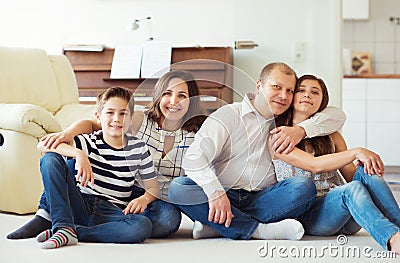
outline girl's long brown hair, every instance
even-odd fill
[[[310,152],[310,148],[312,150],[315,156],[319,156],[332,153],[334,152],[330,136],[326,135],[327,136],[319,136],[311,138],[303,139],[296,147],[305,151]],[[327,88],[323,80],[313,75],[303,75],[297,80],[296,84],[295,93],[297,92],[301,84],[305,80],[316,80],[319,84],[321,88],[322,92],[322,101],[320,106],[317,112],[321,112],[322,110],[326,108],[329,102],[329,96]],[[293,103],[292,106],[286,111],[276,118],[276,126],[293,126]]]

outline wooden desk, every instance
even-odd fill
[[[184,70],[190,71],[194,76],[199,86],[202,95],[210,96],[203,99],[206,107],[210,112],[224,104],[233,102],[233,93],[232,89],[233,77],[233,71],[230,65],[233,65],[233,53],[231,47],[198,47],[194,48],[172,48],[171,69]],[[111,66],[114,53],[114,48],[106,48],[101,52],[63,51],[71,63],[77,79],[81,103],[94,103],[94,99],[100,92],[109,87],[117,85],[126,87],[135,92],[135,97],[138,104],[144,105],[148,105],[152,98],[152,91],[157,79],[110,79]]]

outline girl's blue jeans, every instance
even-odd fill
[[[353,234],[360,230],[361,227],[365,229],[383,248],[388,249],[388,241],[394,234],[400,231],[400,212],[399,207],[390,189],[382,177],[375,175],[370,176],[364,172],[364,167],[359,167],[356,171],[352,182],[335,188],[330,191],[324,196],[317,198],[313,206],[299,218],[305,228],[306,234],[322,236],[344,234]]]
[[[231,204],[231,209],[234,215],[231,224],[228,228],[221,224],[214,223],[208,221],[208,214],[209,210],[208,199],[201,187],[188,177],[179,177],[174,179],[169,187],[169,195],[170,201],[176,205],[181,211],[194,221],[196,220],[211,227],[225,237],[233,239],[250,239],[260,222],[265,223],[276,222],[288,218],[295,218],[301,215],[311,206],[315,199],[316,191],[314,183],[306,177],[293,177],[279,182],[263,190],[255,192],[251,192],[243,190],[228,190],[226,192]]]
[[[39,207],[50,213],[52,220],[52,229],[55,230],[60,227],[70,227],[76,230],[79,241],[89,242],[112,243],[136,243],[141,242],[150,237],[164,237],[178,230],[181,220],[181,213],[172,205],[160,200],[155,201],[149,204],[143,214],[130,214],[126,215],[121,211],[124,209],[99,196],[85,194],[81,193],[68,166],[74,170],[73,164],[67,164],[62,156],[56,153],[48,152],[41,159],[40,166],[44,188],[44,192],[40,201]],[[143,194],[143,189],[137,188],[132,197],[133,199]]]

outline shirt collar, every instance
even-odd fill
[[[246,93],[242,101],[242,113],[241,115],[242,117],[250,113],[254,113],[253,112],[257,114],[257,112],[254,107],[251,101],[252,100],[254,100],[255,96],[255,94],[253,93]]]
[[[254,107],[253,103],[250,101],[255,99],[255,94],[253,93],[246,93],[243,99],[242,104],[242,112],[241,117],[243,117],[248,114],[253,113],[258,117],[256,118],[262,118],[262,120],[267,121],[275,120],[274,119],[274,117],[267,119],[261,115],[259,113]]]

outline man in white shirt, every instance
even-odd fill
[[[297,77],[295,72],[284,63],[271,63],[264,67],[256,84],[256,93],[246,95],[242,102],[225,105],[209,116],[197,133],[194,141],[187,151],[183,164],[187,177],[175,178],[169,189],[170,200],[180,209],[193,220],[210,227],[223,236],[234,239],[248,239],[252,237],[260,239],[301,239],[304,231],[300,223],[292,218],[296,218],[309,208],[315,200],[316,190],[312,181],[304,177],[294,177],[277,183],[267,143],[271,131],[284,135],[274,141],[278,152],[289,152],[303,138],[329,134],[341,128],[346,117],[340,109],[331,107],[293,128],[275,128],[275,117],[285,112],[291,105]]]

